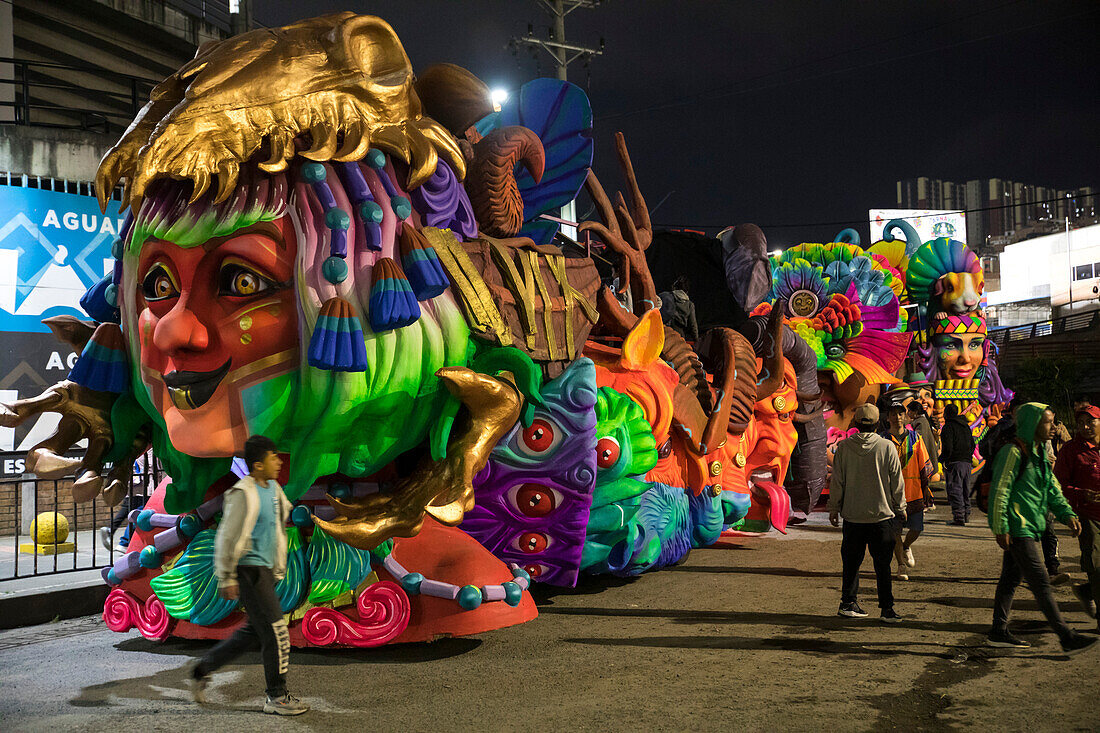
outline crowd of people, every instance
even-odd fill
[[[1002,554],[988,645],[996,647],[1026,648],[1030,644],[1010,633],[1009,620],[1014,595],[1021,582],[1026,582],[1067,655],[1095,646],[1099,638],[1078,633],[1064,621],[1051,587],[1072,582],[1071,576],[1061,570],[1053,521],[1064,523],[1079,541],[1085,581],[1074,585],[1072,590],[1089,617],[1096,618],[1100,600],[1100,409],[1084,398],[1073,402],[1076,433],[1072,438],[1048,405],[1017,398],[976,446],[970,426],[954,405],[946,405],[940,420],[934,420],[919,395],[920,378],[888,391],[876,404],[859,405],[852,423],[858,431],[838,444],[833,462],[828,507],[830,521],[837,527],[843,518],[841,600],[838,615],[858,618],[868,616],[858,603],[859,571],[868,551],[873,560],[882,622],[897,623],[903,619],[894,609],[892,580],[908,580],[908,570],[916,565],[912,547],[924,528],[924,513],[934,505],[931,483],[943,479],[951,514],[950,525],[965,526],[970,520],[973,506],[984,513]]]

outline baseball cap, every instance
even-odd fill
[[[1100,419],[1100,407],[1090,405],[1081,408],[1077,410],[1076,415],[1086,414],[1090,417]]]
[[[880,414],[878,408],[872,403],[866,403],[857,407],[854,413],[853,422],[861,424],[871,424],[878,423],[880,419]]]

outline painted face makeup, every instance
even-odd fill
[[[940,369],[945,378],[954,379],[970,379],[974,378],[984,359],[984,346],[986,338],[985,334],[977,333],[965,333],[963,334],[940,334],[935,336],[935,345],[937,349]]]
[[[144,245],[138,263],[135,303],[138,319],[142,378],[158,411],[163,415],[174,447],[196,457],[230,456],[240,451],[248,434],[241,394],[245,388],[298,367],[297,309],[292,284],[297,240],[287,217],[271,222],[259,223],[196,247],[182,248],[170,242],[152,239]]]

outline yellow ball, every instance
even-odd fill
[[[44,512],[37,515],[30,525],[30,534],[38,545],[50,545],[63,542],[67,539],[70,529],[68,520],[63,514],[51,512]]]

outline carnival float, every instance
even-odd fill
[[[44,477],[73,476],[73,497],[117,504],[128,490],[133,459],[151,448],[169,476],[131,517],[136,528],[128,551],[103,573],[111,589],[103,615],[110,628],[152,637],[224,638],[241,618],[237,604],[218,596],[212,556],[222,492],[247,470],[238,456],[251,433],[271,437],[285,460],[280,482],[292,503],[287,574],[276,588],[295,645],[364,647],[482,632],[535,619],[531,583],[574,586],[582,574],[632,576],[670,566],[729,532],[785,531],[789,518],[809,514],[826,483],[826,437],[844,432],[854,407],[900,379],[907,357],[929,375],[937,405],[957,401],[980,433],[1008,397],[998,378],[980,307],[981,269],[959,242],[885,239],[864,251],[853,241],[800,245],[770,259],[763,231],[748,223],[722,232],[720,273],[740,314],[689,342],[662,322],[647,253],[655,233],[622,135],[615,139],[626,194],[611,198],[592,171],[592,113],[586,93],[565,81],[531,81],[497,111],[483,82],[457,65],[436,65],[416,74],[397,36],[383,20],[347,12],[202,45],[194,59],[154,89],[149,102],[101,163],[96,184],[102,206],[120,183],[127,224],[114,246],[114,268],[81,302],[93,322],[54,322],[54,331],[82,353],[67,379],[35,397],[0,407],[0,425],[13,426],[46,410],[62,415],[55,433],[30,451],[27,468]],[[585,188],[599,219],[580,223],[583,245],[562,236],[553,214]],[[614,265],[614,278],[602,276],[591,250]],[[82,438],[89,442],[82,459],[64,456]]]

